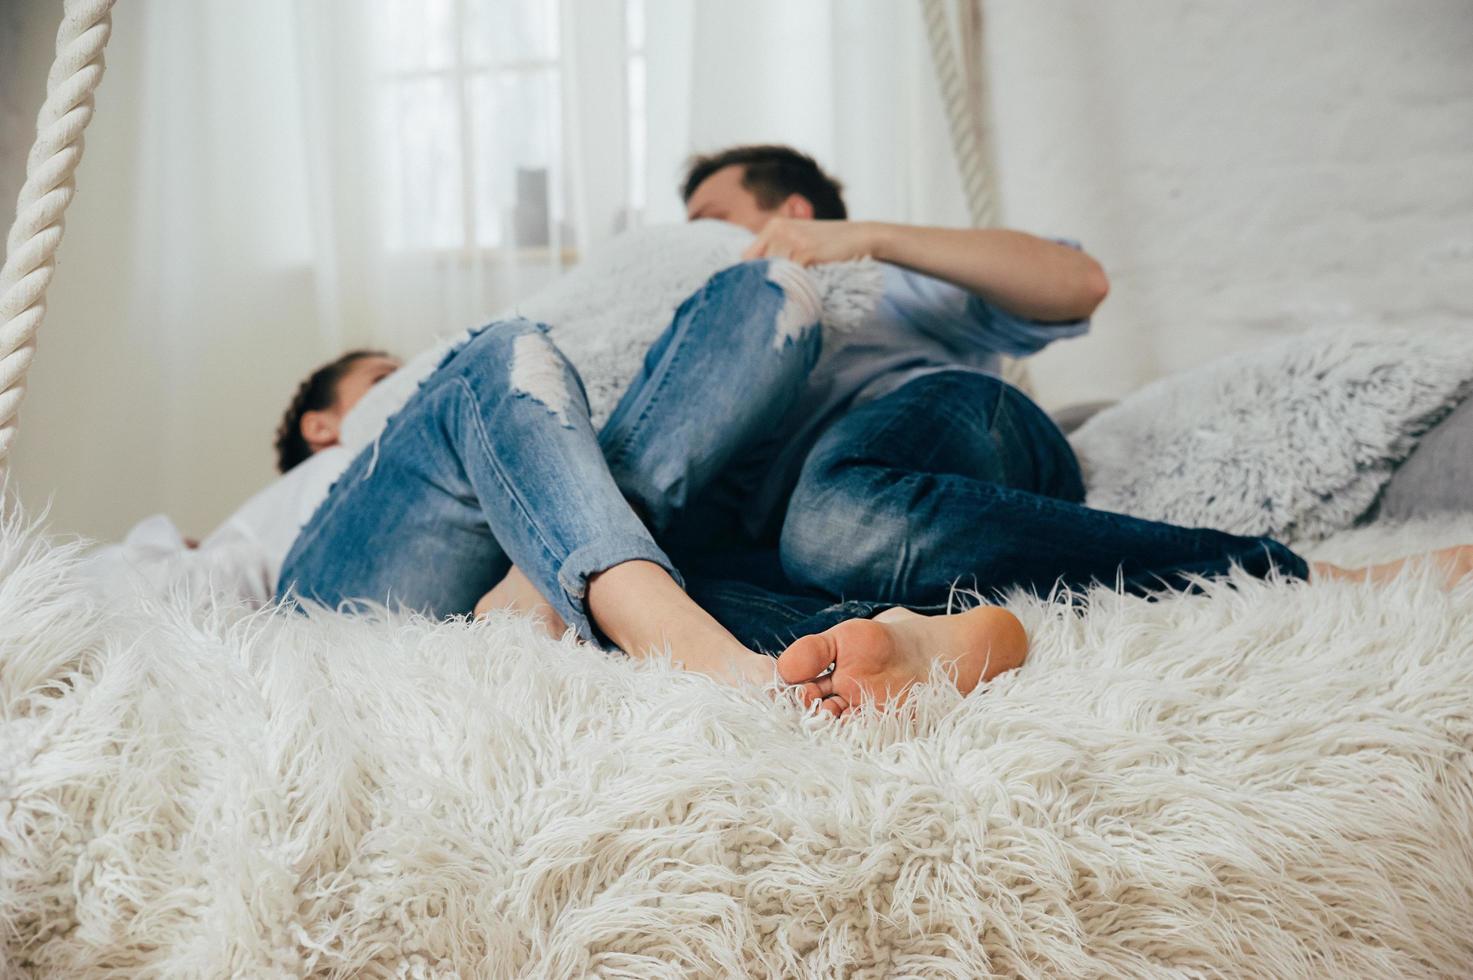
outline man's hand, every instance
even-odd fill
[[[787,259],[804,266],[871,258],[876,246],[875,226],[869,222],[855,222],[844,220],[811,220],[778,216],[770,219],[756,239],[743,253],[742,259],[775,258]]]
[[[1108,280],[1097,262],[1081,251],[1022,232],[1000,229],[957,229],[843,220],[809,220],[778,216],[769,220],[742,259],[785,258],[805,266],[869,258],[897,265],[943,280],[982,297],[1015,314],[1043,322],[1066,322],[1090,316],[1108,292]]]

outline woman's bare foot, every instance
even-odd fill
[[[586,601],[590,617],[622,651],[635,659],[669,654],[678,665],[734,685],[767,684],[776,679],[772,659],[748,649],[690,598],[665,569],[649,561],[630,560],[590,577]]]
[[[935,662],[950,670],[959,692],[968,694],[980,683],[1023,663],[1028,647],[1027,633],[1014,615],[1001,607],[983,606],[964,613],[929,617],[896,607],[868,620],[848,620],[820,634],[800,638],[778,657],[778,674],[789,684],[801,685],[805,704],[819,703],[823,709],[837,716],[853,707],[871,703],[879,707],[902,703],[912,685],[928,680]]]
[[[509,610],[532,617],[550,637],[557,639],[563,636],[567,629],[566,623],[518,567],[513,566],[506,576],[476,604],[474,614],[476,618],[484,618],[491,610]]]
[[[1313,562],[1311,566],[1311,577],[1383,583],[1395,577],[1410,563],[1431,562],[1442,573],[1449,589],[1473,575],[1473,545],[1460,545],[1416,555],[1386,563],[1360,568],[1348,569],[1325,562]]]

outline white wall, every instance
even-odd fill
[[[140,92],[148,60],[143,18],[137,9],[122,4],[115,13],[106,77],[99,93],[62,245],[13,455],[13,476],[21,497],[33,512],[49,501],[52,526],[59,531],[115,539],[142,516],[161,511],[171,514],[189,534],[201,535],[272,475],[271,429],[300,375],[331,354],[296,336],[315,314],[310,282],[286,276],[244,295],[219,296],[219,310],[240,327],[204,345],[186,324],[160,324],[145,313],[159,307],[152,283],[163,273],[148,269],[136,168],[146,164],[140,134],[150,120],[126,93]],[[0,215],[8,229],[61,14],[61,0],[5,0],[20,57],[0,68],[6,102],[23,105],[24,127],[3,132],[4,203]]]
[[[78,173],[79,192],[67,216],[68,225],[29,383],[12,461],[15,486],[32,511],[50,501],[57,529],[111,535],[128,527],[127,515],[137,518],[158,509],[158,475],[163,448],[160,441],[137,436],[161,428],[162,405],[148,394],[158,389],[160,352],[149,347],[147,338],[128,338],[118,334],[128,303],[128,262],[112,251],[111,236],[88,235],[88,229],[131,227],[133,220],[131,154],[116,149],[131,145],[136,113],[110,99],[106,83],[99,97],[99,111],[87,135],[87,155]],[[7,107],[4,130],[0,132],[0,218],[9,229],[49,65],[61,11],[59,2],[12,0],[6,4],[4,53],[16,55],[0,62],[0,95]],[[111,81],[131,70],[126,63],[110,65]],[[143,397],[126,397],[129,390],[143,391]]]
[[[1280,0],[1276,3],[1230,4],[1199,0],[995,0],[986,5],[1005,217],[1018,227],[1079,237],[1105,263],[1114,283],[1092,338],[1060,345],[1035,361],[1035,378],[1044,402],[1118,396],[1157,376],[1312,325],[1362,322],[1473,329],[1473,4],[1465,0]]]

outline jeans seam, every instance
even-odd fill
[[[636,440],[637,434],[649,418],[664,393],[669,376],[680,361],[687,353],[686,346],[678,342],[678,337],[672,336],[669,344],[675,349],[669,352],[669,360],[661,358],[650,378],[640,386],[639,397],[641,402],[636,418],[625,429],[614,446],[604,448],[606,457],[611,465],[623,462],[627,456],[630,445]],[[694,316],[707,305],[706,286],[691,298],[698,299],[698,307],[689,314]]]
[[[533,530],[546,558],[557,561],[557,552],[552,549],[540,523],[531,518],[531,510],[517,488],[509,479],[491,447],[491,443],[482,423],[479,412],[471,411],[470,416],[475,429],[476,438],[489,465],[502,489],[515,504],[526,525]],[[456,376],[451,382],[459,387],[472,406],[479,405],[474,392],[465,378]],[[505,543],[498,542],[505,553]],[[494,528],[491,536],[495,538]]]

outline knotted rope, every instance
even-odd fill
[[[986,114],[987,98],[982,6],[980,0],[922,0],[923,19],[963,189],[973,226],[986,227],[996,224],[995,161]],[[1005,379],[1027,392],[1034,390],[1026,363],[1007,357],[1002,364]],[[948,10],[954,5],[957,13],[954,27]]]
[[[93,95],[104,73],[103,53],[111,33],[111,10],[116,0],[66,0],[56,43],[56,56],[48,75],[47,96],[37,118],[37,136],[27,159],[26,178],[18,196],[16,217],[7,237],[5,262],[0,271],[0,470],[2,474],[16,434],[18,407],[25,394],[25,379],[34,356],[36,334],[45,315],[45,295],[54,274],[56,252],[63,236],[63,216],[75,193],[74,173],[83,153],[83,134],[94,113]]]
[[[986,75],[984,61],[982,12],[980,0],[955,0],[957,22],[954,30],[948,12],[954,0],[923,0],[923,18],[963,188],[974,226],[985,227],[996,223],[996,203],[993,179],[993,156],[986,116]]]

